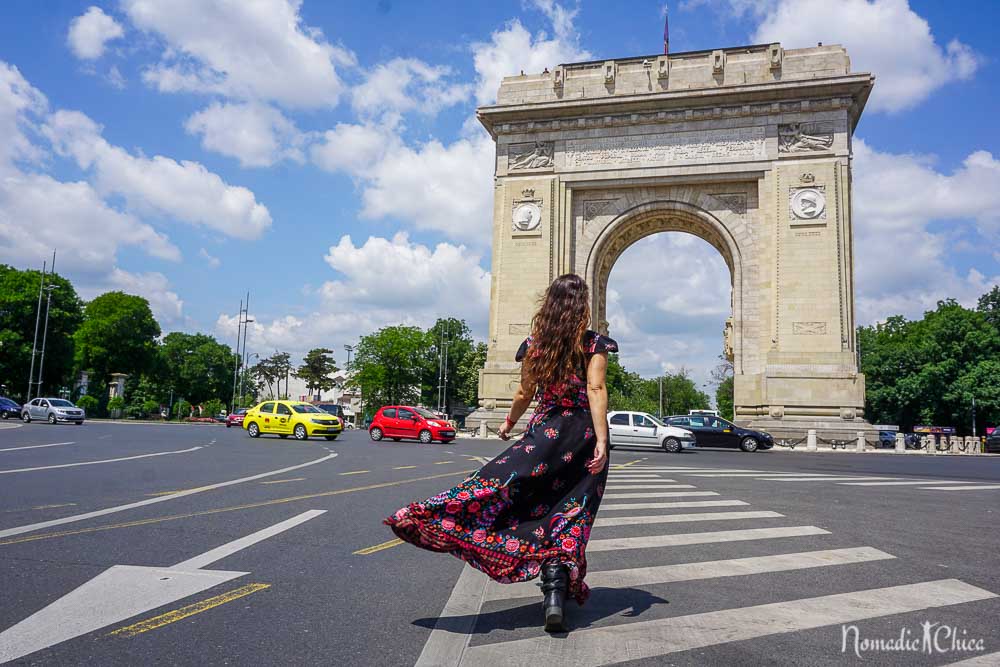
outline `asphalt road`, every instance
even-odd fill
[[[593,597],[582,609],[570,604],[570,634],[548,638],[540,629],[540,596],[529,588],[491,585],[456,559],[399,545],[380,520],[399,507],[451,486],[505,447],[498,441],[459,440],[449,445],[369,441],[366,433],[348,431],[335,442],[248,438],[242,430],[207,426],[90,423],[83,426],[0,425],[0,662],[47,665],[562,665],[825,665],[829,664],[942,665],[988,653],[975,664],[1000,665],[1000,457],[946,457],[703,450],[671,456],[655,450],[617,448],[612,454],[613,473],[589,552]],[[922,622],[934,623],[942,649],[953,645],[937,628],[951,628],[970,650],[942,652],[923,645]],[[905,650],[877,650],[871,646],[898,638],[912,639]]]

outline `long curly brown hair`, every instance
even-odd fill
[[[532,320],[532,339],[531,348],[524,361],[524,367],[527,375],[535,384],[545,387],[568,382],[572,376],[585,368],[584,337],[590,319],[589,290],[585,281],[577,274],[566,274],[559,277],[548,287]]]

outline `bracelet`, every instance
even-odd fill
[[[515,426],[516,422],[512,421],[509,415],[505,417],[505,424],[507,424],[511,427]]]

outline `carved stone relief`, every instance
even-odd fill
[[[531,325],[522,323],[513,323],[509,324],[508,329],[510,335],[526,335],[530,334],[531,330]]]
[[[789,192],[789,209],[792,220],[811,221],[826,219],[826,202],[824,185],[799,188],[791,188]]]
[[[610,207],[616,200],[590,200],[583,203],[583,218],[585,223],[590,221],[606,213]]]
[[[827,322],[817,322],[792,322],[792,333],[796,335],[825,335],[827,332]]]
[[[566,140],[565,166],[569,169],[578,169],[599,166],[614,166],[625,167],[678,162],[711,162],[738,159],[766,159],[765,128],[761,126],[751,127],[682,132],[666,134],[574,139]]]
[[[728,210],[737,215],[745,215],[747,210],[747,205],[748,199],[746,193],[735,193],[731,194],[715,194],[711,196],[723,203]]]
[[[512,171],[531,169],[551,168],[554,164],[554,142],[529,142],[518,144],[510,144],[508,151],[508,169]]]
[[[820,122],[817,123],[798,123],[782,124],[778,126],[779,152],[784,153],[791,153],[829,150],[833,146],[834,136],[833,124]]]

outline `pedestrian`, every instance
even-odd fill
[[[505,441],[533,399],[538,403],[525,431],[514,444],[455,487],[423,501],[410,504],[385,520],[399,538],[425,549],[452,554],[501,583],[523,582],[541,575],[545,631],[565,631],[563,606],[567,593],[582,605],[588,597],[585,550],[606,483],[608,456],[607,395],[605,379],[608,352],[618,352],[617,342],[586,328],[590,320],[589,291],[585,281],[572,273],[557,278],[548,288],[532,321],[531,334],[521,345],[514,359],[522,363],[520,384],[498,435]]]

